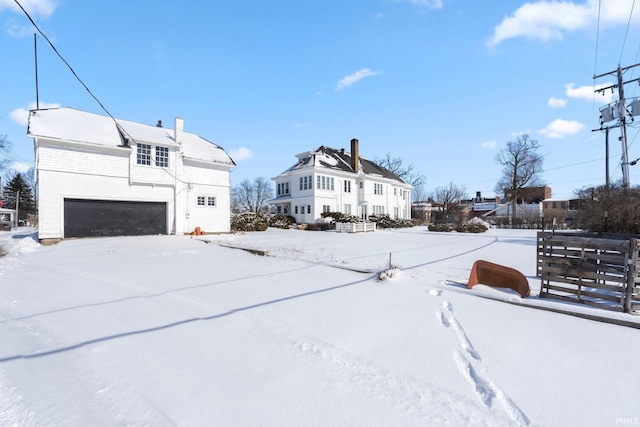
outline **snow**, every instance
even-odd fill
[[[39,137],[116,147],[122,144],[121,136],[112,118],[69,108],[53,108],[34,111],[30,117],[28,135],[35,138]],[[183,150],[185,157],[203,161],[228,165],[235,165],[227,153],[220,147],[192,133],[183,132]],[[147,143],[161,144],[165,146],[178,146],[174,139],[174,130],[122,120],[116,120],[119,126],[135,141]]]
[[[539,282],[535,275],[536,231],[492,229],[482,234],[436,233],[417,227],[358,234],[269,229],[265,232],[214,236],[152,236],[67,240],[52,246],[40,246],[34,229],[26,228],[0,233],[0,245],[7,254],[0,259],[0,425],[306,426],[543,425],[610,425],[640,421],[640,383],[633,367],[640,348],[637,329],[539,309],[556,308],[639,322],[638,316],[618,314],[537,298]],[[523,300],[510,291],[477,286],[472,291],[447,280],[465,283],[476,259],[483,259],[516,268],[528,278],[533,295]],[[239,248],[268,250],[268,256],[257,256]],[[393,271],[379,280],[380,272]]]

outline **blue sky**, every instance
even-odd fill
[[[296,162],[295,154],[325,145],[348,150],[351,138],[360,139],[360,155],[370,158],[399,157],[426,177],[426,191],[453,183],[464,187],[469,195],[492,196],[502,168],[493,160],[498,150],[523,131],[540,142],[545,159],[544,181],[552,188],[554,197],[570,197],[577,188],[605,183],[605,134],[599,131],[599,108],[617,99],[617,93],[594,94],[594,85],[613,84],[614,76],[593,80],[593,76],[638,63],[640,42],[640,5],[631,0],[548,1],[408,0],[293,1],[142,1],[18,0],[82,80],[114,117],[154,125],[160,120],[171,129],[176,115],[185,119],[185,129],[222,146],[238,164],[231,176],[233,186],[246,178],[274,177]],[[34,28],[14,0],[0,0],[0,131],[14,144],[10,154],[18,171],[33,160],[33,141],[26,136],[26,115],[36,101],[33,41]],[[42,37],[38,36],[39,106],[61,106],[105,114]],[[612,181],[621,179],[619,128],[610,132],[610,165]],[[629,127],[629,161],[640,157],[636,124]],[[630,167],[630,184],[640,185],[640,165]],[[625,86],[626,99],[640,95],[637,84]],[[625,72],[624,81],[639,77],[640,67]]]

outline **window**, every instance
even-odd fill
[[[344,212],[342,212],[346,215],[351,215],[351,205],[349,204],[345,204],[344,207]]]
[[[311,206],[309,205],[307,205],[307,213],[310,214],[311,212]]]
[[[373,208],[373,215],[383,215],[384,213],[384,206],[376,205],[374,205]]]
[[[200,195],[198,196],[197,197],[197,206],[200,206],[215,207],[217,202],[216,197],[212,196],[208,196]]]
[[[349,193],[351,192],[351,181],[349,180],[345,180],[344,183],[344,192]]]
[[[169,154],[168,147],[166,147],[156,146],[156,158],[155,162],[156,166],[163,167],[168,167],[169,165]]]
[[[382,195],[383,193],[383,186],[382,184],[374,183],[374,194]]]
[[[287,182],[283,182],[285,183],[277,183],[277,196],[289,194],[289,183]]]
[[[317,189],[330,190],[334,190],[335,181],[333,177],[323,176],[318,175],[317,178],[317,186],[316,184]]]
[[[151,145],[147,144],[139,143],[137,145],[137,164],[144,165],[151,165]]]
[[[397,219],[399,218],[399,209],[398,207],[394,207],[394,218]]]
[[[330,212],[330,206],[328,205],[323,205],[323,212]]]
[[[295,206],[295,211],[294,209],[295,213],[296,214],[300,213],[298,211],[298,206]]]
[[[394,187],[394,194],[393,192],[394,196],[397,196],[397,188]]]
[[[299,182],[299,190],[303,190],[303,177],[300,177]],[[306,180],[306,177],[305,178]]]

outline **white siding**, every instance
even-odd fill
[[[203,162],[184,166],[175,149],[169,150],[169,167],[165,169],[155,166],[136,165],[136,148],[101,148],[82,145],[59,144],[38,140],[37,157],[39,196],[38,204],[39,216],[39,239],[63,238],[64,210],[64,198],[101,200],[148,201],[167,203],[167,233],[191,233],[197,226],[206,232],[230,232],[230,184],[228,167],[211,165]],[[197,206],[197,195],[216,197],[216,207],[203,207]]]

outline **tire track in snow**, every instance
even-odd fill
[[[517,406],[513,400],[496,385],[477,369],[474,366],[471,358],[477,362],[474,363],[481,363],[481,357],[469,340],[464,330],[453,313],[453,309],[452,305],[448,300],[441,303],[443,310],[436,308],[435,312],[441,326],[446,327],[452,326],[455,331],[463,351],[455,349],[453,353],[453,358],[456,366],[461,374],[472,386],[476,394],[484,405],[488,408],[492,409],[494,399],[497,399],[501,404],[509,417],[519,426],[528,426],[530,421],[524,412]]]

